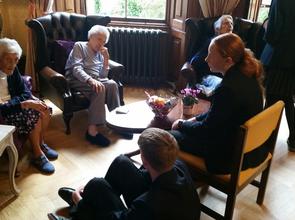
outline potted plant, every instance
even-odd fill
[[[183,109],[183,115],[189,116],[192,115],[193,108],[194,104],[198,103],[197,95],[201,92],[200,91],[195,89],[190,88],[186,88],[181,90],[182,97]]]

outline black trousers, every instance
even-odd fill
[[[148,173],[145,169],[138,169],[128,157],[120,155],[113,161],[108,170],[105,178],[94,178],[87,183],[82,196],[83,198],[78,204],[72,216],[74,220],[90,220],[99,219],[101,220],[112,211],[118,211],[127,209],[119,197],[122,195],[128,208],[133,200],[143,193],[147,191],[152,181]]]

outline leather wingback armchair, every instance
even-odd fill
[[[70,122],[74,112],[87,108],[90,103],[80,92],[70,89],[67,81],[64,75],[64,69],[67,58],[73,46],[76,41],[88,41],[88,31],[92,26],[97,24],[105,26],[110,22],[110,17],[104,17],[93,15],[88,16],[79,14],[63,12],[55,12],[50,14],[27,21],[26,23],[32,30],[35,49],[35,57],[36,61],[35,66],[39,78],[40,90],[41,95],[44,96],[50,100],[63,111],[63,117],[66,127],[66,133],[70,135]],[[124,71],[124,66],[120,64],[110,60],[110,66],[109,77],[115,80],[118,84],[119,88],[121,105],[124,105],[123,96],[123,87],[119,80]]]
[[[180,74],[183,78],[186,84],[188,83],[192,85],[195,83],[196,75],[197,73],[192,68],[190,64],[191,58],[200,50],[202,46],[206,41],[214,36],[214,22],[219,18],[218,17],[214,18],[188,18],[185,23],[186,25],[186,60],[185,64],[181,68]],[[255,56],[259,58],[262,51],[264,47],[265,43],[263,39],[264,29],[261,23],[259,23],[237,17],[234,17],[234,27],[233,32],[240,36],[243,41],[245,42],[245,46],[253,51]]]

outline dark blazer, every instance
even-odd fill
[[[30,99],[32,95],[29,89],[28,89],[17,68],[16,67],[13,73],[13,74],[7,77],[8,85],[9,89],[9,93],[11,97],[11,98],[8,102],[4,104],[0,104],[0,108],[1,114],[4,118],[8,113],[18,112],[16,111],[21,111],[21,102]]]
[[[117,219],[120,220],[181,220],[196,220],[200,218],[200,202],[190,175],[182,162],[176,161],[174,168],[170,171],[165,173],[158,177],[150,186],[150,190],[135,199],[130,206],[128,210],[119,211],[114,213],[113,220]]]
[[[295,15],[294,11],[295,7],[295,1],[291,0],[273,0],[270,8],[268,26],[265,35],[265,41],[273,47],[273,53],[272,58],[269,65],[276,67],[281,68],[294,68],[295,66],[294,58],[295,44],[295,30],[294,26],[295,22]]]
[[[234,65],[228,70],[219,86],[212,97],[211,107],[207,113],[197,117],[197,121],[193,122],[186,121],[180,126],[179,131],[190,137],[196,143],[201,142],[204,148],[204,157],[206,164],[208,170],[214,173],[227,173],[230,169],[232,159],[233,147],[233,141],[237,131],[238,127],[253,116],[263,110],[263,101],[262,92],[256,79],[248,77],[241,73]],[[250,160],[250,162],[246,162],[248,166],[254,166],[263,159],[265,158],[266,153],[261,154],[263,155],[254,155],[254,159],[257,156],[257,160]],[[192,144],[191,148],[195,148],[194,143],[190,143]]]

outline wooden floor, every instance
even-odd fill
[[[51,175],[44,175],[39,173],[34,167],[30,166],[26,157],[22,159],[19,166],[21,169],[21,176],[16,179],[17,186],[21,189],[21,193],[19,197],[0,211],[0,220],[40,220],[47,219],[47,213],[52,212],[60,212],[65,211],[66,203],[61,200],[57,194],[57,190],[63,186],[77,187],[84,184],[90,179],[95,176],[104,176],[110,163],[118,155],[133,150],[137,148],[137,143],[138,135],[134,136],[133,140],[125,140],[108,128],[103,128],[101,131],[111,139],[112,145],[107,148],[99,148],[89,144],[84,139],[84,135],[87,122],[87,111],[82,111],[74,115],[71,125],[72,129],[72,134],[68,136],[64,134],[64,127],[60,110],[54,107],[54,114],[46,136],[46,143],[59,151],[59,159],[53,162],[56,169],[55,173]],[[263,206],[258,206],[255,201],[257,191],[255,187],[249,186],[238,196],[234,214],[234,219],[253,219],[257,220],[261,219],[265,220],[278,219],[291,220],[295,219],[295,153],[289,153],[287,149],[286,141],[288,133],[285,117],[283,117],[271,171],[266,194]],[[223,210],[225,196],[210,189],[207,194],[199,196],[212,206],[219,210]],[[136,88],[125,88],[125,99],[127,103],[133,102],[137,100],[141,100],[145,98],[144,90]],[[2,172],[0,177],[0,187],[2,191],[6,184],[3,178],[4,173]],[[150,90],[150,94],[165,94],[164,90]],[[201,219],[205,220],[210,218],[202,213]]]

